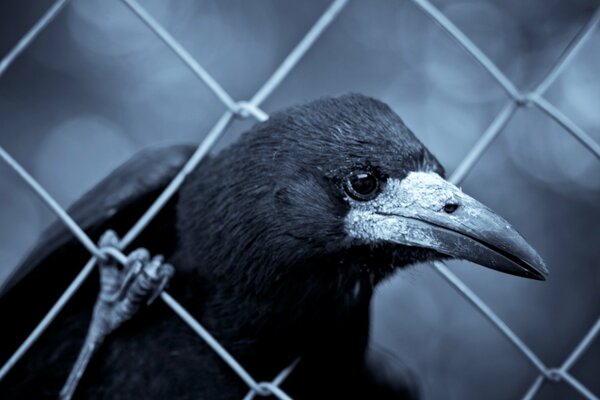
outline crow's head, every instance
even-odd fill
[[[371,98],[353,94],[334,98],[326,98],[276,113],[266,122],[258,124],[235,144],[197,171],[182,193],[186,212],[180,212],[180,221],[190,255],[207,265],[203,270],[215,282],[233,282],[236,288],[225,291],[230,295],[241,286],[250,287],[253,294],[264,288],[273,293],[283,286],[287,292],[293,284],[301,286],[295,295],[307,300],[312,292],[324,295],[314,297],[327,302],[326,294],[357,290],[355,281],[376,283],[396,268],[420,261],[452,257],[466,259],[491,268],[530,278],[543,279],[547,271],[542,259],[506,221],[444,179],[444,171],[440,164],[388,106]]]
[[[444,256],[466,259],[489,267],[525,277],[543,279],[547,271],[541,258],[506,221],[444,179],[443,167],[387,105],[362,95],[348,95],[340,97],[323,99],[279,113],[246,138],[257,147],[247,149],[273,168],[261,178],[273,186],[274,214],[270,222],[281,225],[281,233],[308,244],[316,251],[334,253],[350,247],[367,248],[370,253],[385,252],[394,256],[392,261],[401,265],[423,259]],[[373,269],[386,266],[372,265]]]

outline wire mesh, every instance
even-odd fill
[[[226,110],[176,176],[137,222],[120,241],[119,246],[122,251],[138,236],[180,187],[188,174],[192,172],[235,118],[254,118],[259,121],[268,120],[268,114],[260,109],[260,105],[278,86],[345,7],[349,0],[334,0],[295,47],[249,101],[235,101],[223,88],[182,45],[135,0],[122,0],[214,94],[225,105]],[[493,77],[510,98],[450,176],[450,181],[457,184],[463,181],[489,146],[500,134],[519,108],[535,106],[551,118],[600,159],[600,145],[543,96],[585,43],[600,20],[600,6],[569,44],[553,67],[533,91],[523,92],[455,25],[439,10],[427,0],[411,0],[427,15],[444,30]],[[575,348],[558,368],[548,367],[524,341],[510,329],[505,322],[442,262],[434,262],[435,270],[496,327],[529,361],[540,373],[524,395],[522,399],[533,399],[546,381],[564,381],[587,399],[599,399],[587,388],[568,372],[600,333],[600,317],[593,325]],[[58,203],[10,154],[0,147],[0,156],[27,184],[60,219],[91,254],[91,258],[36,327],[0,370],[0,380],[6,376],[12,368],[41,335],[72,297],[92,271],[97,260],[107,256],[107,251],[97,246]],[[270,382],[257,382],[210,334],[201,324],[197,321],[167,292],[162,292],[161,299],[197,333],[237,374],[248,385],[249,391],[244,399],[249,400],[257,396],[274,396],[280,399],[291,399],[279,386],[292,373],[299,360],[284,369]],[[66,5],[69,0],[60,0],[55,2],[38,21],[0,62],[0,78],[20,54],[28,48],[35,39]],[[118,258],[125,257],[121,252]]]

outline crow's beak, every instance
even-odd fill
[[[422,172],[411,172],[403,180],[389,179],[375,199],[365,202],[352,201],[352,207],[346,219],[346,229],[349,235],[357,239],[373,243],[385,241],[403,245],[427,248],[452,257],[469,260],[487,267],[519,276],[541,280],[545,280],[548,270],[540,256],[509,223],[479,202],[463,193],[460,189],[434,173]]]

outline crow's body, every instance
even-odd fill
[[[269,380],[299,356],[303,360],[282,387],[294,398],[410,398],[416,391],[404,367],[387,353],[369,349],[369,306],[375,285],[395,270],[415,262],[443,257],[432,245],[414,246],[404,237],[375,242],[365,237],[370,225],[354,223],[368,202],[381,191],[381,197],[413,171],[444,174],[440,165],[386,105],[363,96],[351,95],[333,99],[325,99],[276,114],[266,123],[258,125],[220,155],[203,161],[136,243],[165,256],[178,270],[168,290],[259,380]],[[240,399],[248,388],[175,314],[159,301],[119,328],[106,341],[86,372],[76,395],[88,398],[155,398]],[[143,154],[114,173],[72,208],[73,216],[96,238],[109,227],[123,234],[174,175],[192,150],[184,146]],[[37,398],[57,395],[83,341],[98,288],[97,277],[90,279],[33,349],[0,386],[0,397]],[[2,319],[11,323],[7,333],[8,346],[2,346],[4,358],[18,343],[87,258],[64,229],[57,228],[22,266],[22,277],[0,300]],[[348,191],[346,176],[362,179],[355,188]],[[382,188],[368,189],[374,183],[381,182]],[[383,210],[375,215],[389,217],[389,212]]]

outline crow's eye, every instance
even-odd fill
[[[379,180],[372,173],[365,171],[354,171],[347,176],[345,184],[345,190],[349,196],[355,199],[364,201],[373,199],[379,193]]]

